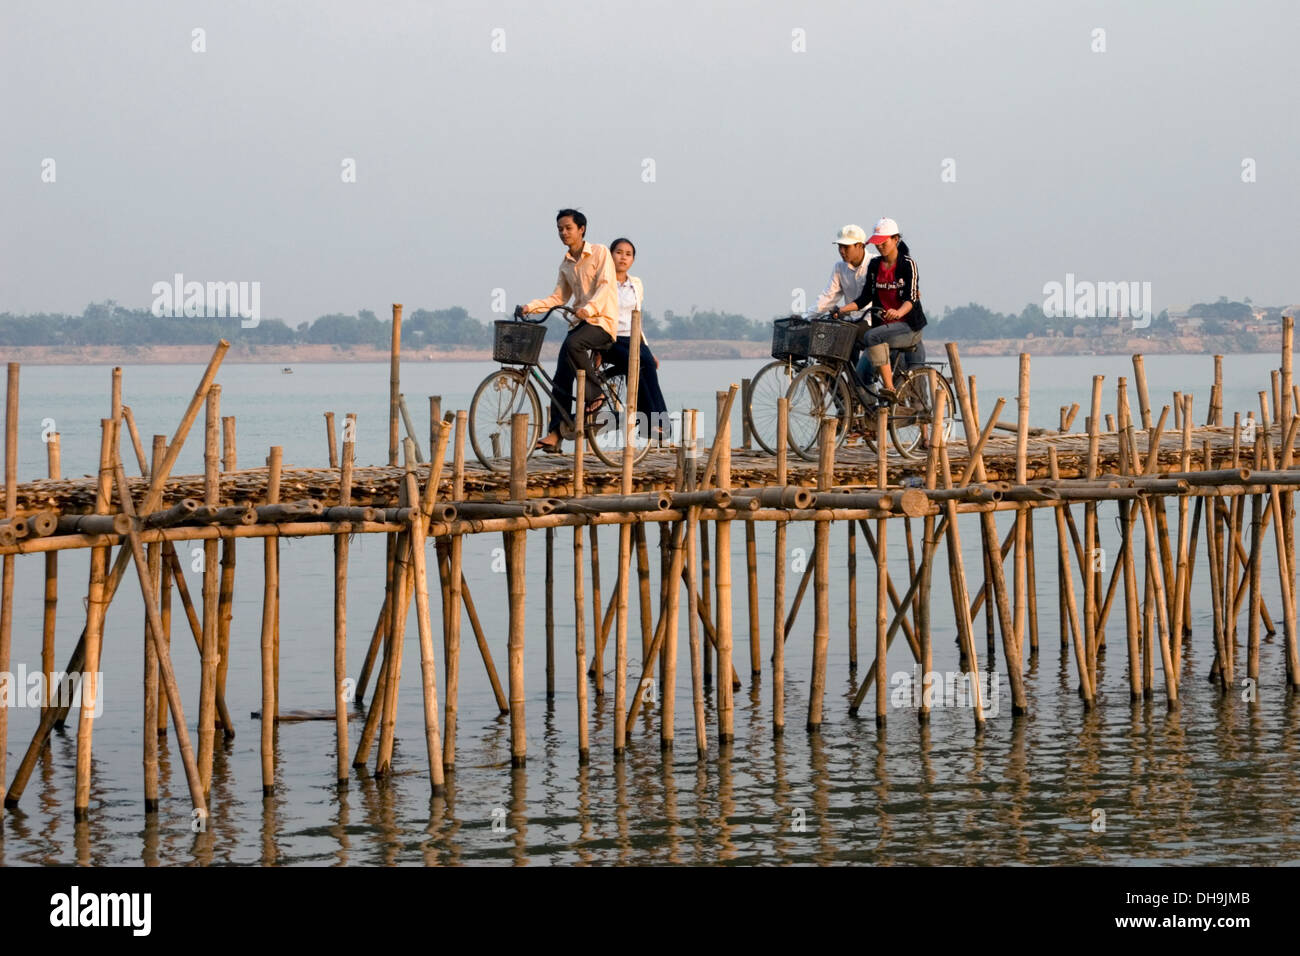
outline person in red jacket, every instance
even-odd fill
[[[889,355],[890,349],[914,346],[921,342],[921,330],[927,323],[921,304],[918,268],[901,236],[897,222],[883,217],[876,224],[869,242],[877,246],[880,255],[870,261],[863,289],[857,300],[832,311],[836,314],[861,310],[874,305],[884,310],[882,323],[867,328],[862,338],[864,353],[858,367],[859,376],[867,383],[878,373],[884,386],[877,391],[884,401],[893,401],[895,397]]]

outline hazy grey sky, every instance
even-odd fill
[[[1043,299],[1043,283],[1066,278],[1151,281],[1156,308],[1228,295],[1271,305],[1300,301],[1296,217],[1300,152],[1295,55],[1300,14],[1290,2],[661,2],[118,2],[43,2],[0,6],[0,312],[79,311],[92,299],[148,308],[153,284],[181,271],[188,280],[260,280],[263,315],[296,323],[327,312],[459,305],[489,319],[493,288],[504,288],[509,305],[549,292],[562,251],[552,227],[556,208],[575,204],[590,216],[589,239],[634,238],[649,311],[723,308],[765,318],[791,309],[791,289],[819,292],[835,259],[831,240],[841,224],[896,218],[918,262],[927,309],[976,301],[1006,312]],[[341,182],[343,159],[356,159],[357,182]],[[206,30],[206,53],[192,52],[194,28]],[[41,182],[44,159],[56,160],[56,182]],[[955,161],[956,182],[941,181],[946,159]],[[1244,160],[1254,160],[1256,182],[1243,182]],[[643,182],[644,160],[654,160],[654,182]]]

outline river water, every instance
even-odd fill
[[[848,701],[873,657],[875,576],[858,541],[859,669],[848,665],[846,535],[842,524],[832,527],[831,636],[825,721],[819,735],[804,732],[811,665],[811,594],[787,643],[786,733],[775,743],[771,733],[772,525],[757,528],[763,676],[747,675],[749,628],[743,573],[735,580],[736,741],[719,754],[712,694],[707,699],[710,756],[696,761],[684,610],[681,618],[675,750],[662,756],[655,707],[637,718],[625,762],[612,760],[613,641],[607,655],[606,698],[592,697],[592,764],[578,767],[571,583],[572,530],[555,533],[557,696],[546,696],[542,533],[529,538],[526,654],[528,766],[509,769],[509,718],[499,715],[467,624],[463,628],[457,767],[444,798],[431,798],[424,749],[416,625],[408,621],[393,776],[380,783],[361,773],[336,790],[333,721],[281,723],[276,738],[279,789],[262,800],[259,744],[261,547],[239,546],[227,696],[238,737],[217,747],[209,830],[195,835],[174,733],[161,744],[162,808],[146,819],[142,799],[140,670],[143,613],[131,573],[107,613],[102,716],[96,721],[90,821],[74,825],[75,723],[54,736],[21,802],[0,824],[0,863],[186,864],[699,863],[1300,863],[1300,705],[1285,690],[1282,636],[1264,639],[1257,695],[1238,687],[1225,697],[1204,679],[1213,657],[1203,533],[1179,711],[1168,714],[1157,661],[1154,700],[1129,704],[1122,604],[1110,615],[1097,709],[1084,712],[1071,665],[1059,649],[1054,518],[1042,510],[1036,520],[1040,647],[1026,674],[1031,716],[1013,720],[1000,642],[994,660],[997,710],[977,739],[971,709],[959,700],[937,701],[928,727],[919,724],[904,685],[913,661],[901,639],[887,657],[892,699],[883,731],[874,724],[873,691],[859,720],[848,716]],[[291,376],[269,366],[223,367],[222,413],[237,416],[241,465],[260,464],[270,444],[283,445],[285,465],[325,464],[324,410],[359,413],[358,461],[386,458],[386,365],[298,365]],[[281,543],[281,711],[332,707],[332,546],[320,537]],[[99,419],[108,411],[109,368],[27,367],[22,370],[20,478],[44,476],[43,428],[61,431],[64,476],[88,473],[97,456]],[[1115,377],[1133,373],[1126,356],[1041,358],[1033,362],[1032,423],[1055,427],[1060,404],[1087,403],[1092,374],[1106,375],[1106,408],[1113,410]],[[172,432],[202,370],[195,366],[127,366],[124,395],[145,435]],[[383,539],[354,538],[349,589],[349,673],[357,674],[382,596]],[[506,669],[505,576],[494,571],[495,535],[467,539],[464,565],[500,673]],[[713,408],[713,391],[756,371],[756,361],[666,362],[661,376],[670,407]],[[39,671],[43,562],[31,556],[17,562],[12,670]],[[441,394],[444,409],[464,408],[490,364],[406,363],[403,387],[419,419],[424,395]],[[1202,421],[1213,371],[1210,356],[1151,356],[1146,361],[1153,403],[1166,404],[1174,390],[1195,392]],[[87,554],[66,552],[60,557],[59,664],[64,664],[83,625]],[[1254,410],[1276,355],[1227,357],[1225,412]],[[957,670],[951,598],[943,569],[934,575],[932,609],[936,671]],[[979,377],[983,406],[1005,394],[1014,419],[1016,358],[970,358],[964,370]],[[198,711],[198,662],[178,609],[173,628],[173,656],[191,729]],[[38,720],[35,709],[11,709],[8,770],[11,778]],[[813,541],[812,525],[789,526],[787,599]],[[890,566],[901,593],[909,580],[902,523],[889,522]],[[613,586],[618,531],[601,530],[603,599]],[[974,518],[961,524],[971,590],[981,579]],[[173,473],[201,472],[201,417]],[[1264,573],[1264,602],[1280,625],[1279,583],[1271,557]],[[1101,506],[1102,547],[1117,547],[1115,505]],[[632,589],[628,656],[639,661],[640,631]],[[989,667],[982,613],[975,626],[981,667]],[[734,568],[743,569],[744,534],[736,526]],[[648,528],[652,568],[659,532]],[[202,575],[186,570],[194,594]],[[353,750],[362,722],[351,722]],[[592,632],[588,567],[588,643]]]

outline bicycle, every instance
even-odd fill
[[[566,306],[554,306],[538,318],[523,317],[495,321],[493,359],[504,366],[486,377],[476,388],[469,410],[469,436],[475,455],[491,471],[509,471],[513,415],[520,413],[528,414],[528,454],[532,456],[543,429],[543,410],[538,389],[551,401],[554,397],[554,380],[537,364],[546,332],[546,320],[557,310],[576,319],[576,314]],[[584,417],[584,432],[589,447],[603,463],[615,467],[622,465],[625,434],[623,411],[626,407],[626,377],[622,373],[606,375],[598,371],[595,379],[604,402],[598,412]],[[576,435],[576,421],[560,402],[561,438],[572,441]],[[652,445],[648,437],[638,435],[634,440],[633,461],[642,461]]]
[[[774,320],[772,338],[772,361],[761,367],[751,380],[744,412],[750,433],[761,448],[769,454],[776,455],[777,435],[778,399],[786,396],[795,376],[810,364],[807,351],[811,320],[797,315]],[[825,314],[818,314],[815,318],[824,318]]]
[[[863,383],[851,358],[860,326],[837,319],[814,320],[810,328],[809,355],[814,361],[796,375],[787,392],[789,403],[788,427],[790,448],[804,460],[816,461],[821,420],[826,417],[838,418],[837,445],[843,444],[850,433],[860,438],[869,451],[876,447],[877,408],[881,405],[880,385]],[[942,424],[944,440],[949,441],[959,417],[954,391],[945,373],[947,362],[908,363],[918,346],[890,350],[895,398],[884,403],[888,411],[887,426],[892,444],[902,458],[917,459],[925,456],[917,453],[927,437],[927,429],[933,425],[933,406],[926,369],[934,368],[937,385],[945,391],[947,412]],[[883,317],[883,309],[873,308],[870,313],[878,319]]]

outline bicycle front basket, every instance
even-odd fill
[[[811,326],[808,354],[813,358],[849,361],[857,335],[858,327],[852,323],[835,320],[814,321]]]
[[[805,358],[808,353],[810,322],[798,316],[774,320],[771,353],[773,358],[782,361]]]
[[[543,323],[535,323],[506,320],[497,320],[494,324],[494,337],[493,360],[503,364],[526,365],[537,365],[547,326]]]

